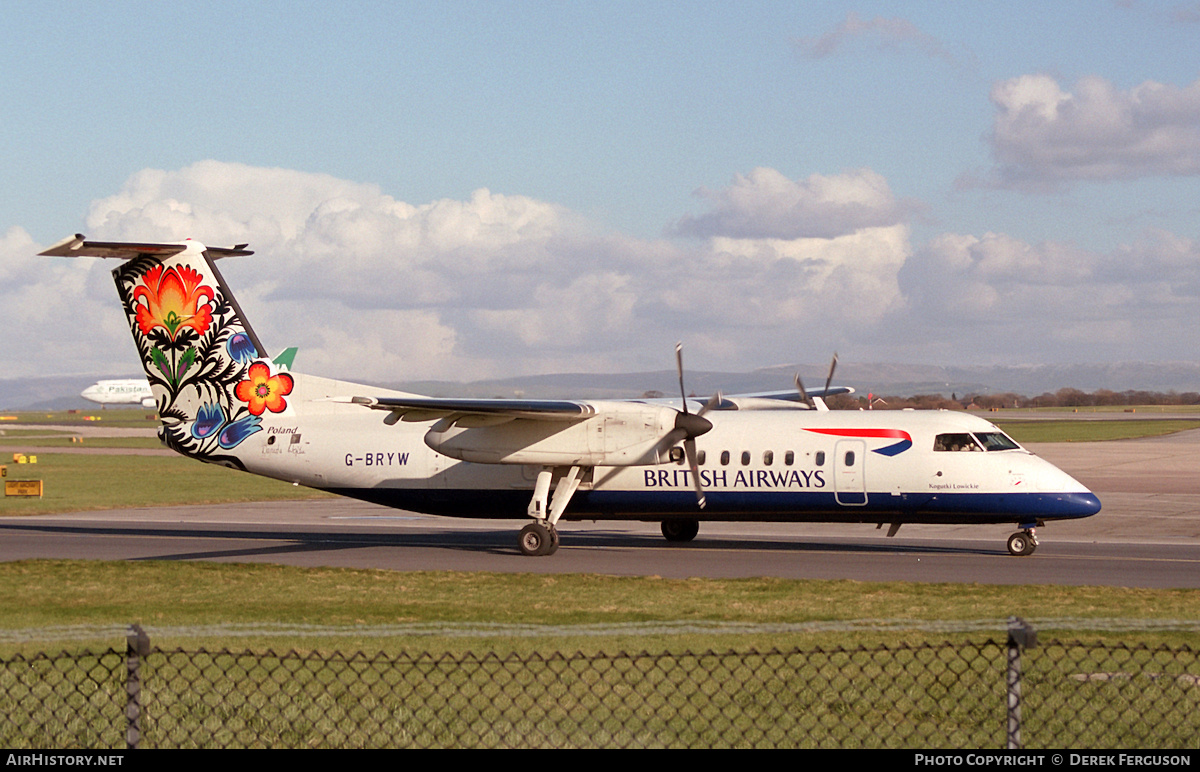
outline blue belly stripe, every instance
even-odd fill
[[[580,491],[572,498],[564,519],[657,519],[663,516],[695,517],[702,520],[764,520],[802,522],[890,522],[960,524],[995,522],[1025,523],[1035,520],[1076,519],[1099,513],[1101,504],[1093,493],[927,493],[894,495],[882,492],[867,492],[865,505],[845,506],[838,503],[835,492],[757,491],[753,492],[707,491],[707,508],[699,509],[692,491]],[[524,518],[531,494],[528,490],[495,490],[399,488],[332,488],[330,492],[397,508],[432,514],[481,518]]]

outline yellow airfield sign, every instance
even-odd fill
[[[43,480],[5,480],[4,484],[5,496],[33,496],[42,497],[43,493]]]

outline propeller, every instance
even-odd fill
[[[808,393],[804,386],[800,377],[799,372],[796,372],[794,381],[801,398],[811,409],[819,409],[814,400]],[[821,395],[822,401],[827,397],[838,361],[838,354],[835,352],[832,359],[831,364],[824,388]]]
[[[713,427],[712,422],[702,416],[720,403],[722,398],[720,392],[715,393],[696,415],[689,412],[686,389],[684,383],[682,356],[682,344],[677,342],[676,357],[682,403],[682,411],[676,414],[674,430],[668,434],[672,447],[682,439],[685,454],[692,474],[692,479],[700,509],[706,506],[706,498],[701,484],[695,438],[709,432]]]

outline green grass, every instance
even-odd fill
[[[154,410],[141,408],[134,409],[115,409],[82,411],[10,412],[0,413],[0,431],[16,428],[41,425],[76,426],[112,426],[126,428],[144,428],[157,429],[158,423]]]
[[[562,625],[683,620],[770,623],[902,618],[941,621],[994,615],[998,609],[1033,617],[1046,605],[1061,617],[1195,619],[1200,592],[1046,587],[1020,588],[751,579],[711,580],[434,572],[417,573],[196,563],[27,561],[0,565],[0,630],[139,622],[151,629],[153,651],[142,662],[146,747],[642,746],[1001,747],[1004,739],[1004,635],[1001,627],[961,641],[945,634],[845,632],[806,636],[767,632],[728,636],[685,634],[666,637],[585,636],[523,637],[377,636],[371,629],[394,624]],[[1110,646],[1056,644],[1050,625],[1039,628],[1041,646],[1022,655],[1026,747],[1194,747],[1200,694],[1177,676],[1196,674],[1195,648],[1145,633],[1124,633]],[[124,668],[118,631],[88,654],[25,654],[9,644],[0,664],[0,744],[10,748],[120,747],[123,741]],[[282,628],[346,625],[363,631],[335,638],[293,635],[231,640],[204,628],[229,623]],[[1116,672],[1122,678],[1091,683],[1077,676]]]
[[[176,561],[115,562],[58,560],[0,563],[0,630],[34,630],[75,625],[120,627],[132,623],[177,630],[155,645],[231,645],[228,626],[244,626],[236,641],[249,648],[291,648],[351,651],[529,651],[706,650],[712,648],[945,640],[941,632],[756,632],[730,633],[615,629],[597,635],[580,626],[667,622],[736,622],[760,625],[861,620],[998,621],[992,637],[1001,636],[1004,617],[1174,620],[1200,618],[1200,591],[1046,586],[1022,588],[966,584],[878,583],[773,579],[675,579],[586,575],[495,574],[478,572],[411,572]],[[1163,643],[1194,642],[1194,634],[1152,631],[1116,634],[1120,641]],[[557,628],[544,636],[527,637],[504,631],[489,634],[484,625],[543,625]],[[420,633],[395,634],[387,627],[425,625]],[[478,625],[472,635],[463,635],[459,625]],[[323,628],[307,635],[299,632],[303,625]]]
[[[1187,430],[1200,428],[1200,420],[1068,420],[1041,420],[1029,421],[997,419],[993,418],[993,422],[1020,443],[1055,442],[1093,442],[1159,436]]]
[[[68,432],[47,433],[43,431],[28,434],[0,436],[0,448],[24,453],[23,447],[54,448],[108,448],[165,449],[157,438],[129,437],[91,437],[81,438]],[[6,462],[10,455],[4,453],[0,458]]]
[[[6,463],[8,480],[43,479],[44,494],[42,498],[0,497],[0,516],[26,515],[101,509],[329,497],[325,493],[196,461],[179,456],[106,455],[39,453],[36,464]]]
[[[0,645],[0,709],[13,723],[0,737],[5,747],[117,747],[122,741],[121,627],[133,621],[149,629],[156,652],[144,661],[152,705],[145,743],[151,747],[507,746],[530,747],[770,745],[824,747],[999,747],[1003,741],[1003,616],[1095,619],[1176,620],[1200,617],[1200,591],[1070,587],[1031,587],[765,579],[704,579],[323,569],[188,562],[26,561],[0,564],[0,632],[49,630],[47,639]],[[1048,622],[1038,625],[1042,646],[1025,661],[1028,747],[1145,747],[1145,723],[1154,728],[1154,745],[1180,748],[1194,739],[1197,693],[1157,674],[1194,671],[1194,634],[1135,631],[1089,633],[1087,647],[1053,642],[1079,639],[1074,629],[1063,636]],[[592,632],[596,625],[738,622],[761,627],[741,634]],[[72,646],[109,655],[40,655],[64,626],[110,628],[107,639],[72,636]],[[912,623],[900,632],[867,627],[811,633],[771,631],[770,625],[898,620]],[[951,635],[934,629],[937,624],[994,619],[990,630]],[[1129,682],[1080,683],[1075,673],[1133,672]],[[430,634],[388,634],[399,625],[425,625]],[[538,626],[556,626],[554,632],[532,636],[508,632]],[[1176,653],[1143,657],[1168,645]]]

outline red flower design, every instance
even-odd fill
[[[202,336],[213,321],[209,305],[213,299],[214,293],[211,287],[201,284],[203,277],[198,271],[186,266],[173,266],[165,271],[162,265],[157,265],[142,277],[142,285],[134,288],[133,294],[134,302],[138,305],[136,320],[142,334],[147,334],[155,327],[163,327],[173,341],[182,327],[190,327]]]
[[[271,376],[269,367],[260,361],[250,365],[247,375],[248,379],[238,383],[235,389],[235,393],[238,399],[247,403],[250,414],[259,416],[266,410],[277,413],[286,409],[287,403],[284,397],[292,392],[293,380],[286,372]]]

